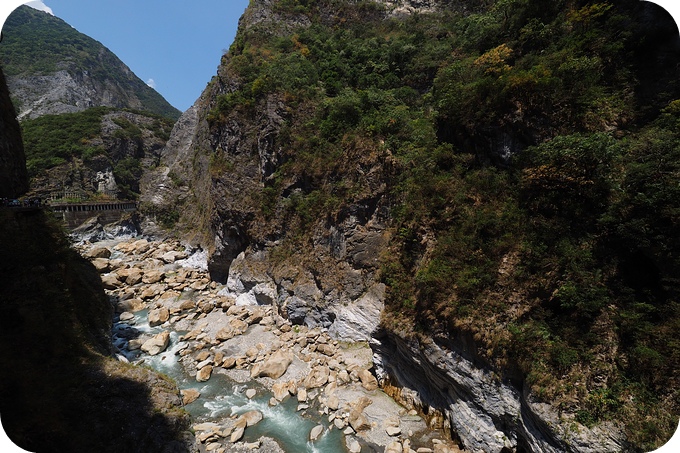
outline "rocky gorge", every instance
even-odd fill
[[[119,384],[95,403],[100,395],[73,398],[88,407],[114,405],[113,422],[99,423],[144,439],[137,448],[212,451],[375,451],[572,452],[647,451],[662,444],[677,422],[678,313],[677,193],[680,98],[677,34],[667,23],[650,36],[657,14],[633,0],[579,7],[580,2],[500,1],[252,0],[241,20],[236,38],[199,100],[179,118],[168,138],[169,124],[132,112],[102,112],[96,146],[111,149],[114,162],[90,149],[82,152],[95,171],[83,171],[82,163],[47,174],[43,186],[63,181],[111,193],[126,174],[129,197],[139,196],[139,213],[110,230],[95,218],[75,231],[76,249],[89,260],[87,284],[100,292],[79,308],[58,311],[96,328],[97,350],[107,356],[105,374]],[[9,337],[30,317],[23,303],[27,277],[64,267],[40,264],[40,247],[27,240],[34,258],[16,279],[9,259],[4,269],[11,293]],[[22,235],[23,215],[7,210],[7,248],[23,263],[22,249],[11,240]],[[35,287],[48,296],[70,294],[79,279],[67,274],[64,288]],[[142,383],[129,401],[117,390],[131,384],[121,374]],[[14,378],[3,394],[21,395],[22,381]],[[141,407],[129,421],[116,415]],[[195,437],[184,432],[190,417]],[[56,341],[42,342],[62,353]]]
[[[210,280],[205,252],[174,240],[154,240],[134,236],[129,239],[105,239],[95,236],[77,246],[99,271],[116,313],[112,339],[119,360],[148,365],[175,378],[180,385],[185,409],[194,417],[198,448],[202,451],[331,451],[381,451],[453,452],[462,447],[473,452],[530,451],[617,451],[625,448],[625,440],[604,427],[564,429],[564,421],[549,405],[534,401],[511,383],[500,380],[490,367],[482,364],[458,344],[445,339],[408,340],[379,329],[382,290],[379,286],[332,316],[321,315],[319,319],[334,319],[328,326],[295,315],[270,279],[260,279],[237,258],[227,284]],[[267,432],[282,432],[274,423],[282,417],[298,417],[292,437],[273,440]],[[248,437],[248,427],[269,417],[270,425]],[[290,415],[272,412],[272,408],[286,404]],[[453,432],[458,443],[448,440]]]
[[[576,310],[545,328],[543,315],[563,312],[550,306],[567,270],[555,269],[547,273],[552,290],[537,289],[518,258],[552,246],[540,242],[529,252],[522,241],[532,233],[513,230],[514,201],[503,204],[511,190],[503,174],[511,156],[568,128],[561,118],[547,118],[540,130],[503,131],[523,122],[522,109],[506,108],[522,117],[465,129],[468,119],[438,112],[473,87],[456,86],[433,107],[424,99],[448,93],[447,81],[460,76],[456,44],[441,53],[451,56],[450,75],[436,61],[420,64],[414,49],[458,36],[437,14],[461,14],[474,30],[474,17],[501,21],[504,16],[494,8],[480,17],[481,5],[466,4],[462,11],[448,2],[281,2],[264,0],[252,2],[240,20],[237,38],[200,98],[177,122],[156,169],[143,175],[141,201],[147,211],[174,218],[173,232],[183,240],[206,251],[210,279],[223,285],[243,303],[264,304],[294,325],[327,329],[332,339],[370,342],[379,383],[402,403],[435,419],[470,451],[608,451],[628,448],[624,426],[615,421],[588,422],[582,407],[608,382],[618,379],[609,359],[591,369],[573,349],[563,353],[561,335],[571,335],[586,323],[579,323],[564,334],[552,333],[582,315]],[[555,404],[527,379],[533,366],[540,368],[531,377],[550,375],[549,367],[559,368],[548,386],[555,397],[569,388],[565,403]],[[469,56],[470,68],[480,68],[504,49],[502,45],[483,57]],[[530,351],[508,353],[522,338],[519,333],[542,336],[523,343]],[[529,211],[523,223],[529,225],[541,215]],[[396,37],[410,26],[418,29],[400,41]],[[415,65],[421,71],[418,82],[410,77]],[[604,312],[598,325],[612,326]],[[524,102],[524,94],[517,94],[516,106]],[[600,338],[617,338],[614,330]],[[556,267],[558,258],[542,265]]]
[[[379,389],[373,366],[373,352],[366,342],[355,342],[336,337],[326,328],[295,324],[280,315],[277,303],[265,298],[266,288],[237,290],[249,281],[242,275],[231,279],[230,284],[218,284],[208,278],[204,254],[199,250],[187,249],[176,241],[157,241],[134,237],[128,240],[106,241],[82,244],[78,247],[101,273],[103,283],[117,310],[112,338],[119,360],[148,365],[177,379],[180,385],[185,409],[194,416],[197,447],[200,451],[306,451],[454,452],[459,450],[442,429],[441,418],[429,417],[429,423],[414,410],[399,405]],[[368,315],[360,309],[356,314],[375,323],[380,310]]]

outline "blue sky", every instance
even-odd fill
[[[81,0],[42,0],[43,4],[57,16],[81,32],[100,42],[111,50],[139,77],[153,87],[179,110],[184,111],[194,103],[217,70],[222,55],[232,44],[236,32],[238,20],[248,4],[248,0],[115,0],[103,1]],[[33,6],[41,7],[40,2],[31,2]]]

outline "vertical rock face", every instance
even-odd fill
[[[581,426],[576,430],[570,428],[576,421],[562,420],[551,406],[537,402],[511,382],[502,382],[491,369],[478,361],[464,347],[465,342],[446,339],[436,339],[406,340],[396,335],[382,332],[374,344],[380,376],[399,388],[398,398],[407,406],[438,411],[446,416],[453,431],[457,434],[466,450],[493,453],[508,451],[550,452],[589,452],[624,451],[628,447],[623,437],[613,426],[599,426],[591,429]]]
[[[14,198],[20,196],[28,190],[28,177],[26,169],[26,162],[21,135],[20,128],[15,116],[15,111],[9,96],[4,74],[0,68],[0,187],[0,198]]]
[[[224,57],[218,72],[200,98],[179,120],[165,149],[159,167],[144,178],[142,203],[155,213],[175,213],[178,219],[174,230],[188,232],[185,237],[209,250],[209,269],[213,280],[227,282],[251,301],[273,301],[281,314],[297,323],[330,327],[339,315],[343,322],[335,330],[363,339],[371,337],[368,326],[377,327],[385,291],[375,289],[379,258],[389,240],[385,222],[387,213],[385,156],[362,157],[353,166],[356,178],[362,180],[360,194],[352,200],[342,200],[343,205],[333,219],[311,218],[303,233],[308,239],[303,248],[293,242],[291,231],[290,206],[313,191],[304,173],[281,179],[280,171],[291,159],[290,150],[283,150],[280,135],[297,116],[280,93],[272,93],[263,97],[252,111],[242,114],[231,114],[217,121],[212,118],[222,98],[243,88],[239,76],[234,73],[230,61],[238,56],[231,53]],[[284,37],[294,30],[311,26],[310,18],[302,14],[282,15],[277,1],[252,1],[239,24],[241,36],[264,29]],[[266,197],[275,190],[274,185],[282,188],[274,201]],[[362,301],[368,300],[372,309],[364,309]],[[269,214],[262,207],[273,201]]]

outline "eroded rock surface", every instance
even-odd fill
[[[236,382],[257,386],[244,391],[248,398],[253,398],[265,389],[272,394],[270,404],[277,405],[291,398],[297,398],[299,411],[327,419],[324,429],[313,431],[316,439],[324,437],[327,429],[340,430],[348,437],[348,445],[387,445],[396,441],[401,446],[418,445],[423,448],[434,447],[433,440],[444,438],[442,431],[431,431],[421,417],[408,411],[377,389],[377,381],[372,371],[372,352],[366,343],[342,343],[332,337],[326,328],[292,324],[289,320],[280,316],[276,305],[238,305],[238,294],[229,292],[227,286],[208,281],[205,271],[180,266],[161,259],[171,250],[180,251],[184,248],[177,242],[164,242],[132,239],[109,247],[111,261],[118,260],[117,267],[127,269],[130,276],[136,268],[145,275],[155,274],[154,283],[126,279],[108,291],[115,301],[118,314],[114,340],[119,353],[133,362],[150,356],[176,354],[182,367],[197,383],[205,383],[224,375]],[[235,419],[219,417],[212,422],[195,424],[197,447],[203,451],[245,451],[252,448],[274,451],[266,438],[258,439],[259,446],[242,440],[250,427],[258,423],[264,414],[249,411]],[[136,330],[137,314],[149,309],[148,323],[163,331],[157,334]],[[202,394],[193,387],[182,390],[182,399],[185,405],[201,404]],[[387,414],[401,430],[401,434],[388,432],[382,424]],[[171,331],[186,333],[172,341]],[[453,452],[456,445],[441,440]],[[141,297],[153,287],[153,296]]]
[[[550,406],[533,400],[510,383],[500,381],[491,369],[475,362],[466,351],[455,347],[452,342],[441,343],[428,339],[407,341],[396,335],[383,332],[376,347],[379,377],[399,389],[396,393],[399,400],[408,407],[423,408],[440,412],[445,418],[451,429],[458,434],[465,449],[473,451],[498,452],[521,449],[534,452],[555,452],[574,451],[585,452],[608,451],[621,451],[626,449],[626,441],[613,429],[608,431],[602,427],[591,429],[582,426],[577,430],[571,430]]]

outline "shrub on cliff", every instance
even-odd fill
[[[650,29],[642,2],[544,2],[533,0],[465,3],[470,8],[461,14],[452,3],[436,14],[389,16],[378,2],[277,2],[275,11],[283,19],[241,30],[219,73],[228,80],[207,117],[214,137],[230,133],[238,121],[267,122],[274,104],[282,116],[280,133],[267,136],[272,155],[256,194],[244,199],[254,220],[242,223],[247,238],[264,245],[274,237],[288,254],[304,255],[316,238],[347,218],[348,207],[384,204],[393,239],[382,258],[382,279],[389,286],[385,327],[401,329],[405,334],[464,335],[474,340],[477,355],[514,379],[519,375],[535,395],[588,424],[612,419],[626,422],[631,441],[640,449],[662,444],[670,435],[680,410],[676,399],[678,346],[671,333],[677,326],[677,241],[671,232],[677,230],[676,106],[673,102],[655,123],[661,109],[679,96],[675,28]],[[216,187],[237,167],[229,164],[230,154],[216,150],[210,176]]]

